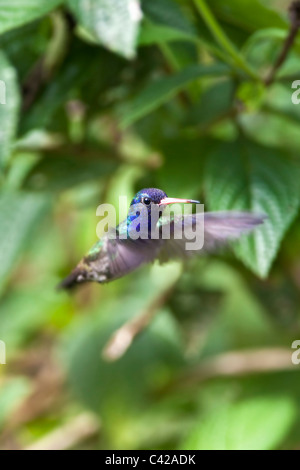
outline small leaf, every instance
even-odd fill
[[[287,398],[260,397],[215,410],[209,414],[202,420],[197,425],[191,434],[180,449],[199,450],[270,450],[275,448],[280,444],[287,434],[293,423],[296,410],[294,402]]]
[[[300,203],[300,194],[298,182],[300,175],[300,166],[292,161],[287,156],[276,150],[254,144],[246,140],[241,140],[233,144],[223,144],[209,156],[206,174],[206,180],[207,198],[209,209],[218,211],[227,210],[250,210],[256,213],[262,213],[268,216],[262,227],[256,229],[252,235],[246,236],[235,246],[235,252],[244,263],[257,274],[263,277],[267,276],[272,263],[278,251],[284,235],[297,214]]]
[[[12,29],[19,27],[40,17],[43,16],[64,2],[64,0],[21,0],[0,0],[0,34]]]
[[[157,108],[171,99],[175,95],[183,89],[190,83],[203,77],[212,76],[222,76],[227,74],[229,70],[228,67],[222,64],[217,64],[209,66],[197,65],[188,67],[175,75],[159,79],[152,83],[133,99],[131,103],[123,109],[121,123],[123,128],[128,126]]]
[[[197,36],[196,30],[192,23],[188,19],[183,10],[177,3],[172,0],[142,0],[142,9],[145,16],[154,23],[165,26],[189,35]]]
[[[280,112],[274,110],[279,107],[278,96],[272,105],[273,110],[262,110],[255,112],[245,113],[240,117],[240,121],[244,128],[247,136],[254,141],[260,144],[270,147],[274,147],[284,151],[288,150],[296,156],[299,156],[300,137],[299,130],[299,126],[296,115],[296,109],[292,116],[291,109],[281,107]],[[266,126],[266,122],[269,124]]]
[[[162,25],[155,24],[149,21],[145,21],[141,30],[139,37],[139,45],[147,45],[158,44],[177,41],[185,41],[194,42],[198,40],[196,36],[181,30],[166,26]]]
[[[223,80],[208,88],[207,90],[202,93],[200,100],[193,105],[187,115],[186,121],[189,126],[194,125],[205,130],[206,126],[212,125],[215,121],[217,123],[219,119],[227,115],[230,116],[234,108],[233,98],[235,90],[235,83],[231,80]]]
[[[286,28],[282,29],[278,28],[274,28],[270,27],[272,28],[260,29],[253,33],[246,42],[243,47],[243,53],[245,56],[249,54],[253,48],[260,48],[261,42],[268,41],[272,41],[273,45],[279,44],[281,46],[284,41],[286,40],[287,34]],[[300,49],[300,38],[297,37],[293,46],[295,50],[299,53]]]
[[[291,97],[291,89],[277,83],[275,83],[270,87],[266,96],[265,97],[265,105],[268,110],[272,110],[275,113],[279,113],[283,116],[287,116],[288,118],[292,118],[298,126],[299,121],[300,117],[300,109],[298,105],[293,104]],[[286,131],[286,127],[285,125],[284,131]]]
[[[20,101],[20,97],[15,69],[11,66],[3,52],[0,52],[0,76],[1,80],[0,85],[0,95],[1,93],[0,102],[0,168],[4,169],[9,159],[12,146],[16,133]]]
[[[69,5],[81,26],[87,29],[90,34],[96,39],[98,43],[119,54],[127,58],[132,58],[135,56],[136,44],[140,22],[142,18],[142,14],[138,0],[69,0]]]
[[[266,28],[270,27],[285,28],[287,24],[281,16],[273,9],[264,6],[262,1],[256,0],[243,0],[243,3],[239,0],[228,0],[225,2],[222,0],[210,0],[210,7],[217,17],[230,24],[244,28],[247,31],[254,31],[258,29]]]

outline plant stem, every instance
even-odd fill
[[[290,20],[291,24],[289,33],[283,45],[281,52],[276,61],[269,75],[265,81],[266,86],[270,86],[274,82],[276,75],[278,71],[286,60],[293,45],[297,36],[300,26],[300,1],[296,1],[291,4],[290,11]]]
[[[224,49],[231,58],[234,64],[245,72],[250,77],[255,80],[260,80],[259,76],[257,75],[237,50],[225,33],[214,17],[208,6],[206,5],[205,0],[194,0],[195,5],[212,34],[221,47]]]
[[[111,362],[117,360],[124,355],[134,340],[150,323],[157,314],[162,305],[164,305],[173,292],[174,288],[174,284],[162,293],[159,297],[154,299],[154,300],[146,310],[136,317],[130,320],[124,324],[112,335],[102,352],[102,357],[107,361]]]

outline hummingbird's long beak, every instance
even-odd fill
[[[200,201],[188,199],[173,198],[165,197],[167,198],[163,198],[160,202],[159,205],[166,205],[176,203],[194,203],[199,204],[200,202]]]

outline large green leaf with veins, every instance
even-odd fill
[[[239,258],[253,271],[262,277],[266,277],[279,249],[282,240],[286,232],[296,215],[300,204],[299,178],[300,174],[300,166],[284,154],[276,150],[258,145],[243,139],[233,144],[223,143],[209,157],[205,175],[207,201],[210,210],[248,210],[258,213],[265,213],[268,217],[261,228],[256,229],[252,235],[245,237],[235,246],[235,251]]]

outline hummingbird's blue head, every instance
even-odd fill
[[[168,204],[179,203],[199,203],[199,201],[191,200],[187,199],[169,198],[164,191],[156,188],[147,188],[139,191],[135,196],[131,202],[130,207],[127,218],[127,222],[129,227],[136,218],[141,216],[145,223],[148,228],[148,232],[150,235],[151,227],[155,226],[162,214],[164,209]],[[147,211],[142,210],[146,207]]]
[[[153,188],[146,188],[148,189],[143,189],[138,192],[133,199],[131,203],[131,207],[132,206],[136,204],[142,204],[148,208],[148,212],[149,212],[151,208],[151,204],[155,204],[160,205],[161,201],[168,197],[167,196],[165,192],[159,189]]]
[[[199,203],[199,201],[189,199],[169,198],[165,192],[159,189],[155,188],[146,188],[148,189],[143,189],[138,192],[133,199],[130,206],[133,206],[137,204],[142,204],[148,208],[148,212],[151,212],[151,205],[155,204],[159,206],[163,210],[167,205],[177,203]]]
[[[131,202],[127,218],[128,229],[132,228],[132,223],[139,217],[141,217],[140,221],[142,221],[148,229],[148,233],[150,237],[150,234],[152,225],[155,225],[160,217],[161,217],[163,208],[161,210],[160,207],[161,201],[165,200],[167,197],[166,193],[159,189],[153,188],[147,188],[139,191],[134,197]],[[138,224],[136,229],[139,233],[140,229],[140,224]]]

